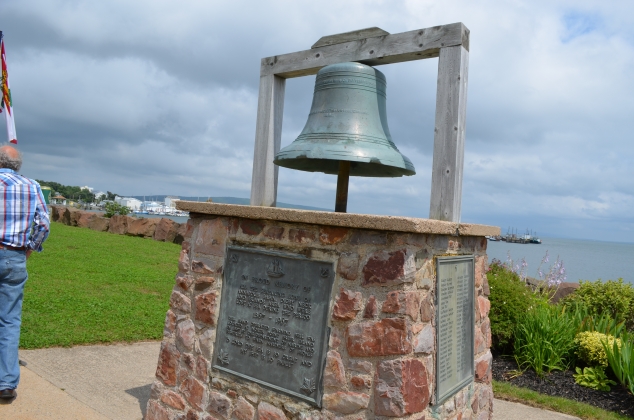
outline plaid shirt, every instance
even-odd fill
[[[47,209],[40,186],[37,182],[18,174],[10,168],[0,168],[0,223],[0,244],[20,248],[25,247],[40,252],[42,251],[42,244],[49,234],[49,218]]]

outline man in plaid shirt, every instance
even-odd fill
[[[26,260],[34,250],[38,252],[42,252],[42,244],[49,234],[49,220],[48,213],[41,189],[38,183],[17,173],[22,163],[22,156],[13,146],[0,146],[0,399],[13,400],[17,395],[16,390],[20,377],[18,353],[23,295],[24,287],[27,280]]]

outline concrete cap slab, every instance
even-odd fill
[[[388,216],[305,210],[270,207],[253,206],[200,202],[181,201],[176,201],[177,209],[194,213],[222,216],[269,220],[353,228],[429,234],[460,236],[495,236],[500,234],[500,227],[484,225],[450,222],[428,219],[397,216]]]

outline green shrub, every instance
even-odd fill
[[[613,336],[594,331],[586,331],[578,333],[575,339],[575,343],[577,346],[577,356],[589,366],[599,366],[608,367],[608,361],[604,347],[602,343],[605,340],[611,348],[616,339],[619,349],[621,346],[621,340]]]
[[[126,215],[130,213],[130,208],[126,206],[123,206],[118,203],[114,202],[110,202],[105,205],[105,212],[104,217],[110,218],[114,215]]]
[[[537,305],[521,316],[515,329],[514,355],[520,369],[532,368],[539,377],[554,370],[566,370],[574,359],[575,337],[577,329],[573,316],[567,313],[563,307],[544,305]]]
[[[531,307],[536,305],[538,300],[528,287],[520,279],[518,275],[504,267],[500,261],[494,259],[491,263],[487,276],[490,292],[489,298],[491,305],[489,316],[491,325],[492,341],[493,347],[502,352],[513,349],[513,333],[520,316],[528,311]]]
[[[576,371],[577,373],[573,375],[577,384],[597,390],[609,392],[610,390],[610,385],[616,385],[617,383],[609,379],[606,375],[603,367],[598,366],[594,368],[586,367],[583,370],[577,366]]]
[[[608,344],[607,340],[602,342],[608,359],[608,365],[620,383],[629,388],[630,392],[634,394],[634,334],[629,334],[624,330],[620,338],[621,338],[621,345],[619,346],[616,340],[612,342],[612,347]]]
[[[631,284],[624,283],[622,278],[616,281],[610,280],[603,282],[599,280],[594,282],[586,281],[582,281],[580,287],[573,293],[564,299],[564,305],[568,306],[575,305],[582,305],[586,307],[589,315],[593,316],[597,315],[601,316],[606,314],[618,322],[624,321],[627,329],[634,330],[634,289]]]

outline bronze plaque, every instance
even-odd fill
[[[436,404],[440,404],[473,380],[474,370],[474,256],[457,256],[455,257],[438,257],[436,270],[437,274],[436,306],[437,334]]]
[[[286,254],[273,251],[233,247],[229,247],[226,256],[219,318],[212,367],[293,396],[320,407],[323,391],[322,380],[329,335],[327,323],[331,291],[334,280],[334,263],[312,260],[299,255]]]

